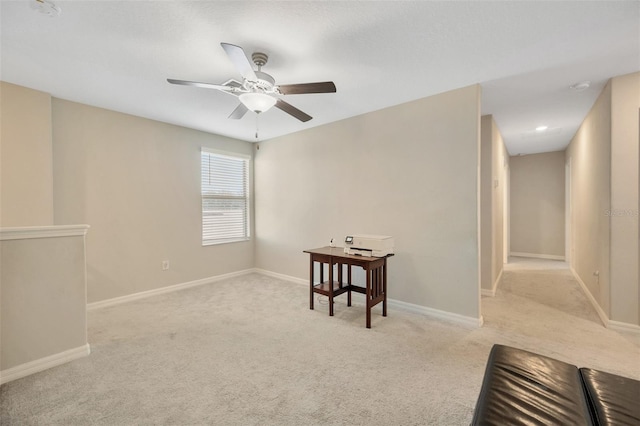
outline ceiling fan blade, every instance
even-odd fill
[[[312,119],[312,117],[300,110],[288,103],[280,99],[279,98],[274,106],[278,108],[296,118],[303,122],[306,122]]]
[[[244,89],[243,84],[238,81],[234,79],[230,79],[223,83],[224,86],[235,87],[240,89]]]
[[[283,95],[300,94],[323,93],[336,93],[336,87],[334,83],[330,81],[326,82],[309,83],[299,84],[279,85],[278,87],[280,91]]]
[[[227,54],[229,58],[236,68],[240,73],[244,79],[251,81],[257,81],[257,77],[252,67],[251,63],[248,59],[242,48],[238,46],[226,43],[221,43],[221,45]]]
[[[180,80],[172,79],[167,79],[168,82],[172,84],[183,85],[198,87],[204,88],[215,89],[227,92],[235,92],[240,91],[238,87],[222,85],[208,83],[189,81]]]
[[[228,118],[233,119],[240,119],[245,115],[248,110],[248,109],[244,104],[240,102],[239,104],[229,116]]]

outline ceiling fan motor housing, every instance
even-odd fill
[[[268,61],[268,55],[264,53],[260,52],[254,52],[252,55],[252,60],[256,66],[261,67],[265,65]]]
[[[268,92],[272,91],[275,83],[275,79],[270,75],[260,71],[256,71],[255,73],[258,80],[255,84],[255,87]]]
[[[268,55],[264,53],[260,52],[254,52],[251,57],[254,64],[258,67],[258,71],[255,71],[255,74],[258,80],[255,83],[254,87],[268,92],[272,91],[275,84],[275,79],[271,76],[261,71],[261,67],[265,65],[268,61]]]

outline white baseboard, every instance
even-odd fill
[[[304,279],[278,273],[260,268],[255,268],[254,272],[264,275],[296,283],[298,284],[309,285],[309,279]]]
[[[88,311],[115,305],[153,296],[181,290],[193,287],[211,283],[218,281],[244,275],[251,273],[256,272],[255,268],[248,269],[239,271],[182,283],[151,290],[135,293],[128,295],[100,301],[87,304],[87,309]]]
[[[504,268],[504,264],[498,276],[493,284],[492,290],[494,297],[497,290],[497,288],[501,280],[503,274]]]
[[[587,287],[573,267],[570,267],[570,270],[576,280],[579,284],[584,293],[596,311],[602,322],[605,327],[609,328],[609,319],[606,314],[597,302]]]
[[[56,366],[90,355],[90,345],[87,344],[82,346],[49,356],[32,361],[4,370],[0,371],[0,384],[3,384]]]
[[[609,328],[615,331],[627,333],[631,333],[640,335],[640,326],[632,324],[611,320],[609,320],[608,324],[608,328]]]
[[[520,257],[535,258],[553,260],[560,260],[564,261],[566,256],[562,255],[558,255],[538,254],[533,253],[517,252],[511,252],[509,256]]]
[[[469,317],[449,312],[439,310],[392,299],[388,299],[389,306],[398,309],[409,312],[423,315],[451,322],[468,327],[481,327],[483,324],[483,317],[477,318]],[[609,320],[605,313],[595,300],[584,283],[573,268],[569,268],[596,311],[604,326],[616,331],[636,333],[640,334],[640,326]],[[308,279],[304,279],[274,272],[263,269],[257,268],[253,270],[253,272],[304,285],[309,285]],[[504,268],[499,274],[495,281],[491,290],[486,289],[482,289],[482,295],[490,296],[494,297],[503,274]],[[358,293],[353,294],[354,300],[361,298],[364,305],[364,296]]]
[[[457,314],[426,307],[388,298],[389,307],[399,309],[408,312],[415,313],[446,321],[451,322],[468,327],[472,327],[476,328],[482,326],[483,321],[482,317],[478,318],[469,317]],[[255,272],[265,275],[300,284],[309,285],[309,280],[278,273],[262,269],[255,269]],[[352,293],[354,300],[361,298],[364,305],[364,295],[357,293]]]
[[[481,289],[481,295],[484,296],[495,297],[496,291],[497,291],[497,287],[501,279],[504,269],[505,268],[503,268],[494,282],[491,289]]]
[[[388,299],[389,307],[400,309],[404,311],[424,315],[433,318],[449,322],[452,322],[467,327],[477,328],[482,326],[483,322],[482,316],[479,318],[475,318],[436,309],[392,299]]]

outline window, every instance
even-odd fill
[[[202,206],[202,245],[209,245],[237,241],[248,240],[250,235],[249,228],[249,156],[221,153],[202,148],[201,155],[201,184]]]

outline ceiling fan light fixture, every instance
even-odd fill
[[[276,104],[277,99],[269,95],[263,93],[255,92],[249,93],[244,93],[239,96],[240,101],[250,110],[256,113],[260,113],[264,112],[268,110]]]

